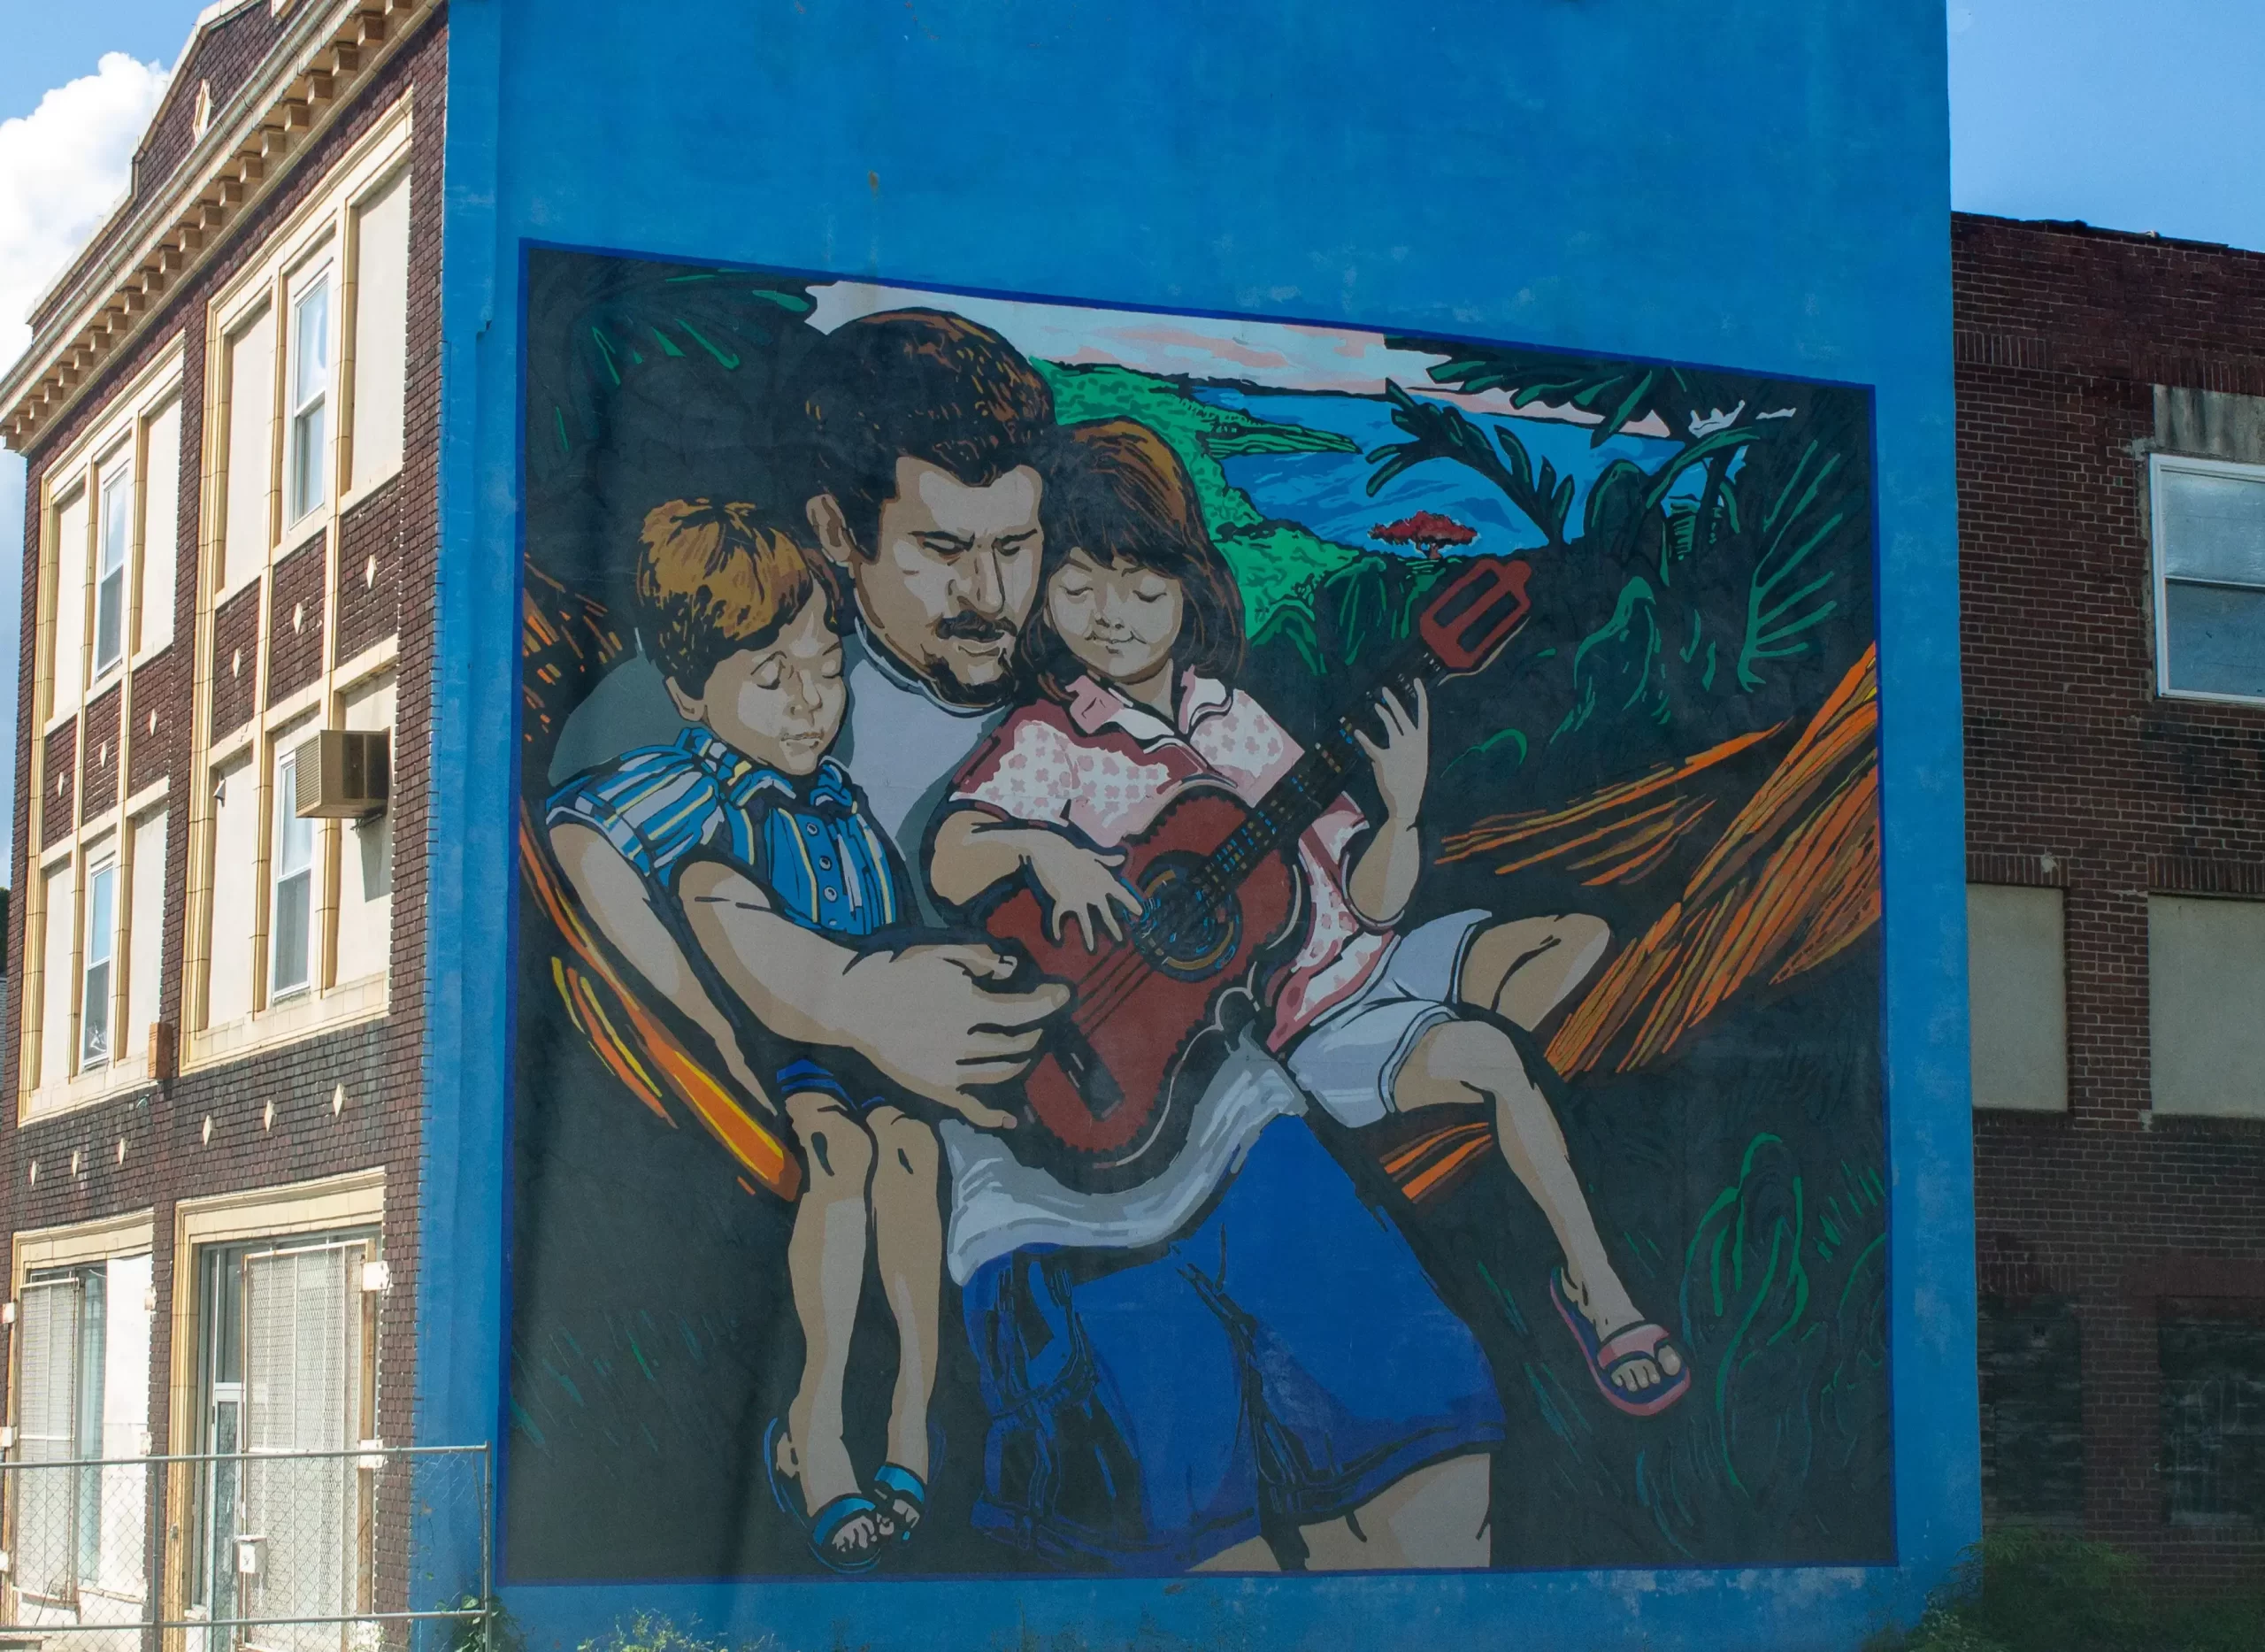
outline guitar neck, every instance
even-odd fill
[[[1427,675],[1432,657],[1419,642],[1407,648],[1355,706],[1334,720],[1302,757],[1251,809],[1246,820],[1206,859],[1207,881],[1217,895],[1235,887],[1251,869],[1279,846],[1294,841],[1344,794],[1347,779],[1366,759],[1355,734],[1369,719],[1369,709],[1378,693],[1389,688],[1405,703],[1417,682]]]

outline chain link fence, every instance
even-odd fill
[[[237,1453],[0,1463],[0,1652],[372,1652],[408,1644],[411,1625],[453,1622],[465,1637],[480,1626],[492,1593],[490,1458],[488,1447],[368,1447],[346,1450]],[[412,1514],[453,1531],[479,1533],[478,1569],[441,1590],[427,1566],[419,1589],[411,1589],[409,1537]]]

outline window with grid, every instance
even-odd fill
[[[2265,466],[2156,454],[2150,473],[2156,569],[2158,681],[2163,694],[2218,699],[2265,700]]]
[[[2171,1302],[2164,1303],[2158,1318],[2161,1436],[2161,1468],[2168,1519],[2172,1525],[2256,1526],[2265,1522],[2265,1323],[2230,1312],[2226,1303]]]

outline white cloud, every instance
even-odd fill
[[[19,356],[31,337],[24,319],[32,303],[98,228],[126,192],[134,149],[165,89],[168,74],[160,64],[144,64],[122,52],[103,56],[96,73],[48,91],[32,114],[0,122],[0,372]],[[24,516],[24,468],[18,455],[0,452],[0,566],[10,570],[0,601],[0,798],[12,795],[18,647],[15,571]],[[0,807],[0,882],[7,876],[13,810]]]
[[[0,364],[12,363],[30,340],[25,317],[33,302],[104,222],[128,187],[133,152],[164,91],[168,77],[164,66],[114,51],[101,58],[96,73],[49,90],[31,114],[0,122]]]

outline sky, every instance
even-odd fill
[[[2265,0],[1946,0],[1954,208],[2023,218],[2080,219],[2099,226],[2265,249],[2265,99],[2256,89],[2265,68]],[[28,339],[23,312],[122,196],[134,149],[200,10],[199,0],[0,0],[0,366],[13,360]],[[0,452],[0,566],[16,567],[23,519],[21,462]],[[12,729],[18,619],[13,600],[0,600],[0,729]],[[0,796],[12,790],[13,738],[0,735]],[[0,808],[0,867],[6,867],[12,811]],[[1186,343],[1158,336],[1144,342],[1167,360]],[[1347,370],[1364,379],[1386,363],[1347,360]],[[1169,329],[1163,318],[1126,319],[1126,326]],[[1317,357],[1338,341],[1316,336]]]

